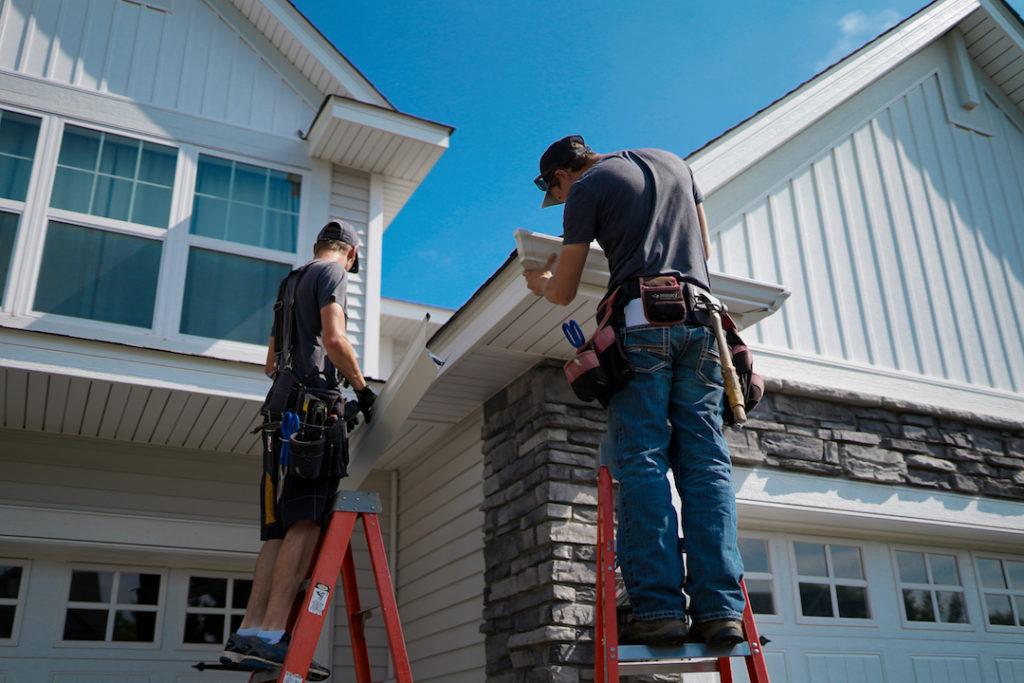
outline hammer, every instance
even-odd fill
[[[725,388],[726,399],[731,407],[736,425],[741,425],[746,421],[745,402],[742,389],[736,369],[733,363],[731,351],[727,341],[721,318],[721,311],[724,307],[721,303],[709,295],[700,292],[700,297],[705,301],[712,324],[712,328],[718,343]]]

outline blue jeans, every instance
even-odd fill
[[[744,602],[739,582],[743,571],[737,542],[735,502],[728,449],[722,431],[721,407],[723,384],[717,344],[709,328],[680,325],[668,327],[640,326],[624,328],[623,339],[637,374],[610,400],[607,436],[601,454],[619,484],[617,555],[636,619],[645,620],[685,616],[684,588],[690,599],[690,614],[695,624],[716,619],[741,619]],[[677,520],[667,476],[670,466],[681,498],[688,571],[684,569],[678,548]]]

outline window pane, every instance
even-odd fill
[[[40,127],[40,119],[11,112],[1,111],[0,116],[0,196],[18,201],[25,200]]]
[[[836,590],[837,600],[840,617],[849,618],[869,618],[869,614],[867,602],[867,590],[863,587],[837,585]]]
[[[267,210],[265,214],[265,234],[263,246],[268,248],[291,252],[295,252],[298,219],[297,214],[286,213]]]
[[[135,140],[114,135],[106,134],[103,142],[99,168],[100,172],[128,179],[134,179],[138,160],[140,142]]]
[[[65,126],[58,162],[61,166],[71,167],[86,170],[93,173],[96,169],[102,135],[100,132],[73,126]]]
[[[90,213],[114,219],[127,221],[130,217],[130,210],[133,185],[131,181],[107,177],[102,175],[97,177],[94,191],[93,202]]]
[[[902,592],[906,617],[909,621],[928,622],[935,622],[935,616],[931,599],[931,592],[926,590],[910,590],[904,589]]]
[[[242,163],[236,163],[231,198],[236,201],[262,206],[266,205],[267,178],[268,170],[255,166]]]
[[[246,580],[236,579],[233,583],[232,608],[245,609],[248,601],[252,586],[252,580]]]
[[[188,643],[219,643],[225,640],[224,628],[225,615],[221,614],[186,614],[183,642]]]
[[[74,640],[101,641],[105,640],[106,629],[108,614],[107,610],[69,608],[66,613],[65,623],[63,635],[63,640]]]
[[[224,578],[196,577],[191,577],[189,581],[188,602],[189,607],[225,607],[226,601],[228,580]]]
[[[829,586],[825,584],[816,584],[800,582],[799,587],[802,615],[812,617],[832,617],[833,613],[831,600]]]
[[[180,332],[187,334],[266,345],[272,320],[272,307],[279,283],[290,271],[290,265],[264,261],[195,248],[189,254]]]
[[[981,558],[976,561],[981,579],[982,586],[986,588],[993,588],[1002,589],[1007,587],[1003,575],[1001,561],[993,559]]]
[[[1009,596],[1005,595],[1001,595],[985,594],[985,599],[989,623],[993,625],[1013,625],[1014,623]]]
[[[0,212],[0,301],[2,301],[5,292],[7,280],[12,260],[15,241],[19,219],[18,215],[4,212]]]
[[[962,593],[953,591],[937,591],[936,596],[938,603],[940,621],[946,623],[968,623],[965,603]]]
[[[227,199],[230,194],[230,184],[233,165],[230,161],[200,154],[197,169],[196,192]]]
[[[300,177],[294,174],[287,174],[277,171],[270,171],[268,199],[267,204],[268,208],[297,214],[299,210],[300,186]]]
[[[932,576],[932,583],[940,585],[961,585],[955,556],[930,554],[929,553],[928,558]]]
[[[132,207],[131,221],[138,224],[149,225],[155,227],[163,227],[168,225],[172,195],[172,189],[140,183],[136,185],[134,201]]]
[[[741,538],[738,543],[740,550],[740,554],[743,558],[743,569],[748,572],[761,572],[766,574],[772,571],[768,563],[768,542],[757,538]],[[746,590],[750,590],[749,584]]]
[[[150,611],[136,611],[118,610],[115,616],[114,627],[112,637],[112,641],[129,642],[152,642],[155,636],[156,612]]]
[[[75,570],[72,574],[68,600],[74,602],[90,602],[109,603],[111,598],[111,591],[113,580],[113,573],[96,571],[80,570]]]
[[[51,207],[89,214],[95,176],[88,172],[58,167],[56,173],[51,198]]]
[[[139,163],[138,177],[140,181],[173,188],[177,157],[177,150],[171,147],[145,142],[142,145],[142,150]]]
[[[771,581],[767,580],[753,579],[746,579],[746,585],[752,611],[758,614],[775,614],[773,595],[771,591]]]
[[[234,633],[238,631],[244,615],[238,614],[236,615],[232,615],[230,619],[230,629],[229,633]]]
[[[805,576],[813,576],[828,577],[825,555],[825,546],[820,544],[814,544],[802,543],[796,542],[794,545],[798,574]]]
[[[928,583],[923,553],[897,551],[896,556],[900,581],[907,583]]]
[[[225,239],[229,203],[225,200],[196,195],[194,199],[190,231],[193,234],[220,239]]]
[[[34,307],[38,311],[147,328],[152,326],[156,289],[162,246],[160,241],[147,239],[51,221],[48,227]]]
[[[1018,626],[1024,626],[1024,596],[1017,595],[1019,596],[1015,596],[1015,603],[1017,611]]]
[[[7,639],[12,638],[15,613],[16,609],[14,605],[0,605],[0,639]]]
[[[127,573],[123,572],[119,575],[118,603],[123,604],[157,605],[159,601],[159,595],[161,576],[153,574]]]
[[[863,579],[863,573],[859,548],[843,546],[830,546],[830,551],[832,559],[834,576],[839,578],[854,579]]]
[[[1010,587],[1016,590],[1024,590],[1024,563],[1020,562],[1006,561],[1005,563],[1006,573],[1009,577]]]
[[[17,599],[19,595],[20,584],[23,570],[21,566],[0,566],[0,598],[13,599]]]
[[[224,238],[230,241],[257,246],[264,246],[265,242],[263,238],[263,221],[264,209],[245,204],[232,203],[230,207],[229,218]]]

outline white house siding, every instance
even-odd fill
[[[440,440],[441,445],[400,469],[397,571],[397,596],[413,673],[417,681],[440,681],[455,683],[476,683],[485,679],[484,637],[479,630],[482,622],[484,571],[482,527],[483,471],[480,436],[481,418],[478,410]]]
[[[69,86],[123,97],[139,103],[291,137],[308,126],[319,104],[314,88],[293,77],[286,79],[281,72],[289,67],[268,62],[274,53],[254,29],[243,35],[236,26],[243,26],[240,15],[227,3],[198,0],[174,0],[171,12],[123,0],[4,0],[0,40],[0,69]]]
[[[727,190],[733,198],[709,205],[718,226],[711,266],[726,272],[782,283],[794,293],[780,312],[754,327],[750,337],[759,344],[801,354],[1009,392],[1024,392],[1024,245],[1020,218],[1024,213],[1024,116],[982,74],[976,74],[985,94],[979,108],[968,116],[958,106],[945,48],[939,42],[790,142],[791,154],[785,148]],[[738,193],[745,196],[740,211],[729,210]],[[953,124],[953,120],[982,128],[983,133]]]
[[[367,262],[368,237],[367,233],[370,207],[370,175],[335,165],[332,171],[329,212],[331,217],[343,220],[353,225],[359,234],[361,245],[359,252],[361,268],[360,273],[349,276],[347,331],[358,355],[362,360],[365,341],[367,298],[366,273],[363,267]]]

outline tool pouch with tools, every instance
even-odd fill
[[[642,277],[638,279],[639,290],[645,317],[650,324],[657,326],[670,326],[684,323],[688,311],[692,308],[687,299],[688,292],[684,285],[673,275],[659,275],[651,277]]]
[[[619,291],[617,287],[599,306],[597,317],[600,322],[594,334],[577,351],[575,356],[563,366],[566,378],[577,397],[584,401],[598,400],[603,406],[607,406],[613,396],[634,374],[633,366],[612,321],[621,313],[621,306],[616,306]]]
[[[726,340],[739,381],[745,409],[747,415],[753,410],[764,395],[765,387],[763,378],[753,370],[753,355],[737,333],[735,324],[727,314],[722,314],[722,324],[726,336]],[[732,409],[727,400],[723,402],[723,421],[729,425],[737,424]]]

